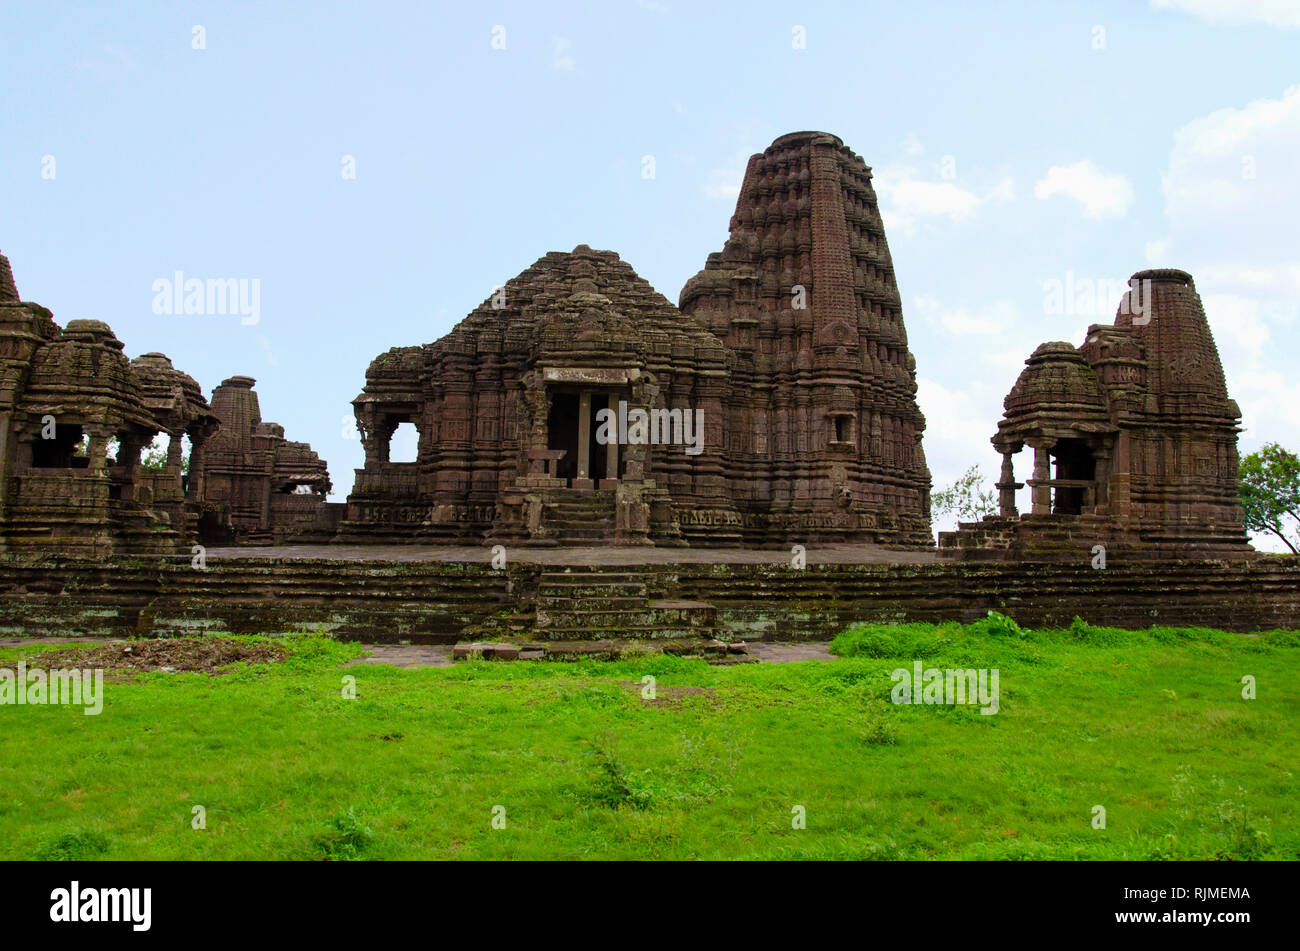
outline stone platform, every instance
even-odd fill
[[[658,548],[651,546],[613,546],[547,548],[506,545],[507,561],[532,565],[555,566],[628,566],[683,564],[790,565],[792,557],[790,549],[682,548]],[[317,560],[363,562],[428,562],[490,564],[493,555],[491,546],[344,545],[319,544],[278,546],[214,547],[206,549],[206,558],[225,560]],[[807,546],[806,564],[923,564],[939,561],[935,551],[899,550],[873,545]]]
[[[1068,626],[1076,615],[1093,624],[1138,628],[1154,625],[1207,626],[1242,632],[1300,627],[1300,558],[1289,556],[1232,561],[1110,562],[1104,570],[1093,569],[1085,557],[1071,563],[951,563],[931,559],[890,562],[846,561],[832,549],[811,549],[806,569],[794,568],[785,552],[724,551],[715,554],[727,561],[700,560],[705,551],[636,549],[522,551],[501,570],[490,567],[490,549],[457,549],[475,560],[435,560],[434,551],[403,548],[408,560],[347,558],[341,549],[211,551],[202,570],[185,558],[0,560],[0,636],[172,636],[211,633],[273,634],[311,632],[365,642],[439,644],[518,637],[528,640],[693,637],[724,641],[827,641],[854,622],[973,621],[996,609],[1026,626]],[[555,564],[555,557],[584,560],[582,564]],[[664,563],[621,561],[668,556]]]

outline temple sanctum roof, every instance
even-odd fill
[[[368,368],[365,400],[381,391],[386,402],[420,400],[420,375],[450,361],[491,359],[518,365],[617,367],[680,372],[696,369],[724,373],[725,351],[723,343],[694,319],[682,313],[615,253],[579,245],[570,252],[549,252],[503,286],[438,341],[423,346],[394,348],[376,358]]]

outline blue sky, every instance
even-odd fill
[[[991,477],[998,461],[987,442],[1023,360],[1043,340],[1081,342],[1088,323],[1112,320],[1116,298],[1088,312],[1047,313],[1045,281],[1104,287],[1148,266],[1179,266],[1195,274],[1244,421],[1243,452],[1271,439],[1300,451],[1300,383],[1295,372],[1300,294],[1300,1],[1180,0],[1025,3],[700,4],[631,0],[596,4],[238,3],[7,3],[0,46],[0,250],[10,257],[22,296],[51,308],[60,324],[82,316],[109,322],[132,356],[159,349],[210,391],[228,375],[254,375],[264,415],[326,457],[340,499],[363,456],[348,419],[370,359],[390,347],[430,342],[545,252],[584,244],[615,250],[670,300],[724,241],[746,158],[786,132],[813,128],[837,134],[874,168],[929,426],[924,445],[939,487],[977,461]],[[179,271],[190,277],[259,280],[260,318],[155,314],[153,282]]]

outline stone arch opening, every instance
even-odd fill
[[[388,436],[388,461],[392,463],[414,463],[418,460],[420,435],[417,426],[409,419],[403,419],[394,422]]]

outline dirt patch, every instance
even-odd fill
[[[53,669],[62,668],[101,668],[107,670],[126,670],[176,672],[204,672],[216,676],[224,672],[221,668],[234,663],[279,663],[291,654],[289,648],[266,644],[254,644],[221,638],[180,639],[120,641],[97,647],[63,649],[34,653],[24,659],[29,668]]]
[[[655,697],[653,701],[642,697],[646,704],[659,704],[672,705],[685,702],[686,698],[700,696],[708,700],[716,700],[715,688],[709,687],[677,686],[666,686],[656,685],[655,692]],[[641,697],[645,685],[639,681],[618,681],[618,686]]]

